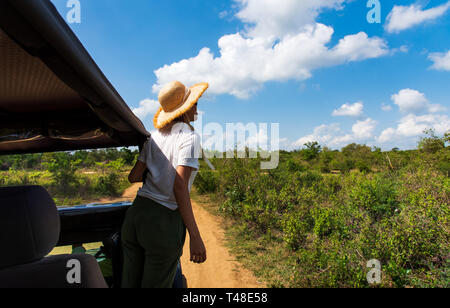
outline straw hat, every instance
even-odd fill
[[[155,115],[153,121],[155,128],[159,129],[165,126],[192,108],[209,86],[209,83],[200,83],[188,88],[178,81],[173,81],[163,87],[159,93],[158,99],[161,106]]]

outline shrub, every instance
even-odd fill
[[[95,189],[95,191],[103,195],[116,196],[120,195],[120,177],[118,173],[114,172],[111,172],[104,175],[99,176],[97,182]]]
[[[289,159],[286,163],[286,169],[290,172],[304,171],[307,169],[304,166],[298,163],[291,159]]]
[[[313,171],[307,171],[305,172],[300,172],[296,174],[297,179],[301,187],[313,187],[318,185],[323,182],[323,177],[319,172]]]
[[[371,169],[370,168],[365,162],[361,161],[357,161],[355,165],[356,168],[359,169],[360,172],[366,173],[371,172]]]
[[[332,209],[328,207],[315,207],[312,211],[313,218],[314,220],[314,224],[313,231],[317,236],[322,237],[330,235],[335,229],[336,222],[335,221],[334,213]]]
[[[55,185],[61,188],[63,195],[72,195],[75,193],[78,182],[77,178],[75,174],[81,161],[82,160],[72,160],[69,154],[64,152],[60,152],[56,153],[46,153],[43,158],[44,161],[43,164],[50,172]]]
[[[195,179],[194,184],[200,194],[210,193],[214,193],[217,190],[219,183],[217,175],[213,171],[209,170],[200,170],[197,175]]]
[[[282,218],[282,223],[283,239],[289,249],[294,250],[294,251],[299,249],[305,241],[310,230],[310,226],[308,217],[299,211],[292,211],[284,214]]]
[[[334,159],[330,162],[329,167],[333,170],[339,170],[344,173],[348,173],[349,171],[355,167],[355,162],[350,158],[344,158],[342,157],[338,159]]]
[[[376,175],[371,178],[362,177],[360,176],[356,178],[356,181],[351,189],[349,197],[350,197],[350,204],[354,206],[361,207],[369,211],[374,218],[378,219],[393,213],[398,206],[398,202],[396,199],[396,182],[391,177]]]
[[[118,158],[118,159],[110,161],[110,162],[106,164],[106,167],[113,171],[115,171],[119,172],[123,168],[125,164],[125,160],[122,158]]]
[[[445,136],[444,138],[440,138],[436,136],[435,131],[432,129],[428,129],[430,130],[425,130],[424,133],[429,136],[428,137],[422,138],[419,142],[418,147],[421,151],[433,154],[444,148],[445,148]]]

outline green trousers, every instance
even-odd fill
[[[171,288],[174,280],[178,263],[182,253],[186,235],[186,229],[181,216],[178,210],[173,211],[162,205],[148,198],[137,196],[132,205],[127,211],[122,228],[121,239],[124,259],[122,279],[122,288]]]

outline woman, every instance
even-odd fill
[[[208,87],[208,83],[200,83],[188,89],[179,82],[175,81],[165,86],[160,92],[158,97],[161,107],[154,117],[154,125],[158,130],[145,142],[136,164],[128,176],[131,183],[144,181],[144,185],[139,190],[135,200],[127,212],[122,229],[122,241],[124,260],[122,287],[128,288],[149,287],[168,288],[172,286],[180,257],[182,253],[187,228],[189,233],[190,243],[190,261],[200,264],[206,260],[206,250],[195,220],[190,199],[190,190],[199,166],[198,159],[200,151],[200,144],[198,135],[189,123],[195,120],[197,115],[197,101]],[[148,171],[145,179],[143,179],[146,169]]]

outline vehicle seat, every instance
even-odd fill
[[[42,186],[22,186],[18,187],[0,187],[0,288],[106,288],[107,286],[96,260],[93,256],[84,254],[74,255],[59,255],[46,257],[52,250],[58,242],[60,231],[60,221],[56,206],[49,194]],[[80,283],[67,278],[72,276],[74,268],[79,268]],[[73,266],[69,260],[78,260],[79,263],[75,261],[79,266]]]

